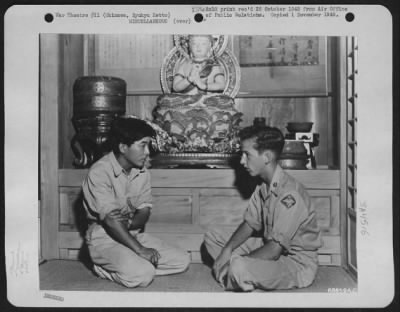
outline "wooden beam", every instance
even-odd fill
[[[199,251],[204,238],[204,234],[207,229],[199,226],[175,225],[167,225],[165,224],[158,226],[154,224],[146,226],[146,227],[146,232],[159,238],[164,240],[169,243],[180,246],[182,248],[189,251]],[[79,233],[80,232],[59,232],[58,245],[60,249],[80,249],[83,243],[83,239]],[[340,236],[323,235],[324,246],[317,253],[330,255],[334,254],[339,255],[341,251],[340,242]]]
[[[235,188],[235,171],[232,169],[151,169],[152,183],[152,188],[219,188]],[[339,170],[319,169],[314,170],[287,170],[287,172],[303,184],[308,189],[340,189]],[[60,169],[59,174],[59,186],[64,186],[69,187],[73,186],[78,187],[80,186],[87,173],[87,169]]]
[[[60,98],[59,111],[59,132],[62,139],[60,146],[60,167],[65,168],[73,168],[73,163],[74,157],[70,144],[75,132],[71,119],[73,115],[73,84],[77,78],[83,75],[83,36],[75,34],[69,35],[66,34],[61,36],[61,45],[63,58],[62,62],[63,78],[63,86]]]
[[[343,266],[346,268],[348,267],[348,259],[347,248],[348,244],[347,237],[347,178],[347,146],[346,148],[347,140],[347,95],[347,66],[346,37],[341,37],[339,40],[338,50],[339,56],[339,71],[340,75],[338,75],[339,83],[338,94],[339,104],[339,130],[340,154],[339,165],[341,170],[340,173],[340,183],[341,187],[340,191],[341,195],[340,200],[340,223],[341,241],[342,251],[341,253],[342,257],[341,261]]]
[[[41,200],[41,216],[40,220],[41,242],[41,248],[42,258],[47,259],[59,258],[58,243],[58,224],[59,210],[58,179],[58,112],[60,76],[60,42],[59,35],[53,34],[42,34],[40,38],[40,136],[41,143],[40,150],[40,158]]]

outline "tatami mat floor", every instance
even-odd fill
[[[40,290],[84,291],[138,291],[155,292],[159,291],[166,292],[222,292],[224,291],[213,278],[210,271],[210,268],[203,264],[191,264],[188,270],[181,274],[156,277],[150,285],[146,288],[138,288],[130,289],[100,278],[94,275],[88,267],[80,261],[64,260],[53,260],[42,263],[39,268],[40,280]],[[290,290],[297,292],[327,292],[329,288],[356,289],[356,283],[341,267],[320,267],[315,281],[312,286],[302,289]]]

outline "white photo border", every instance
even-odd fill
[[[354,22],[348,23],[343,12],[339,12],[339,18],[294,18],[289,20],[284,18],[211,18],[201,23],[194,23],[193,16],[197,5],[171,6],[150,6],[34,5],[18,5],[10,7],[4,16],[5,100],[5,244],[8,301],[17,306],[66,307],[119,306],[132,307],[364,307],[384,307],[392,301],[394,294],[394,279],[392,211],[392,61],[392,15],[383,5],[339,5],[355,15]],[[358,113],[358,205],[366,206],[368,219],[368,236],[360,235],[360,225],[357,231],[358,289],[357,293],[212,293],[199,293],[93,292],[57,291],[47,292],[63,300],[49,300],[39,288],[38,267],[38,213],[39,81],[39,34],[56,33],[149,33],[165,34],[182,33],[182,26],[172,22],[181,18],[191,20],[184,27],[184,33],[216,33],[220,34],[287,35],[356,36],[359,44]],[[170,12],[168,27],[160,24],[128,24],[118,19],[104,19],[95,22],[90,19],[57,18],[56,12],[76,12],[89,14],[93,12],[160,12]],[[56,17],[51,24],[43,20],[46,13],[51,13]],[[20,256],[19,268],[15,268],[15,254]]]

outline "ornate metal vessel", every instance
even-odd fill
[[[76,80],[73,87],[73,116],[72,120],[76,133],[71,142],[71,147],[75,156],[74,165],[78,167],[84,168],[88,167],[110,150],[108,142],[112,122],[116,116],[124,115],[126,110],[126,82],[120,78],[103,76],[83,76]]]

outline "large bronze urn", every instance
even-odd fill
[[[103,76],[83,76],[76,80],[73,87],[73,116],[72,120],[76,133],[71,142],[71,146],[75,157],[74,164],[76,167],[85,168],[89,167],[97,160],[110,150],[109,138],[112,121],[118,116],[125,114],[126,108],[126,82],[120,78]]]

